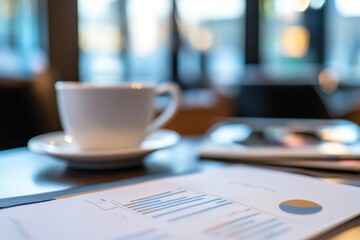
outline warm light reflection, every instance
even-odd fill
[[[65,135],[64,138],[65,142],[69,143],[73,143],[71,142],[73,141],[71,136],[69,135]]]
[[[95,50],[100,51],[106,52],[119,51],[123,48],[124,44],[124,40],[122,35],[117,26],[109,26],[95,27],[91,25],[81,27],[81,33],[79,36],[79,45],[82,50],[87,51]]]
[[[140,18],[133,20],[130,24],[130,35],[131,35],[133,51],[138,55],[145,56],[153,52],[157,48],[159,33],[160,30],[157,23],[154,19],[147,19]]]
[[[324,92],[329,93],[336,91],[339,85],[339,77],[337,73],[332,69],[324,69],[320,72],[318,80],[320,87]]]
[[[292,26],[288,27],[285,27],[282,32],[281,37],[282,46],[282,50],[285,56],[290,57],[299,58],[305,56],[308,51],[309,45],[309,33],[307,29],[305,27],[301,26]]]
[[[141,89],[145,86],[141,83],[132,83],[131,86],[132,89]]]
[[[305,139],[304,136],[300,134],[287,134],[289,135],[285,135],[281,140],[282,144],[288,147],[302,147],[306,145],[307,143],[306,137]]]
[[[281,16],[284,20],[289,21],[299,21],[301,16],[301,12],[305,11],[303,5],[304,5],[303,1],[293,0],[274,0],[274,4],[275,16]],[[306,6],[306,2],[305,5]]]
[[[327,142],[329,143],[325,143],[321,144],[319,148],[322,153],[329,155],[335,155],[348,154],[348,147],[340,143],[333,143]]]
[[[166,41],[167,21],[170,12],[171,6],[170,1],[164,0],[133,0],[127,2],[127,6],[129,39],[129,44],[130,48],[136,55],[141,57],[145,57],[153,53]]]
[[[334,178],[323,178],[322,180],[326,182],[333,183],[346,183],[347,181],[346,179]],[[345,237],[344,239],[346,239]]]
[[[358,139],[358,134],[357,130],[352,127],[344,126],[338,126],[340,127],[330,128],[325,128],[320,130],[319,133],[322,139],[326,141],[344,143],[353,143],[357,141]]]
[[[291,1],[291,6],[292,10],[296,11],[297,12],[303,12],[308,8],[310,4],[310,0],[288,0]]]
[[[210,30],[203,28],[201,29],[197,28],[199,29],[195,29],[190,33],[189,40],[193,48],[197,49],[199,51],[206,51],[210,49],[212,47],[213,43],[213,36]]]

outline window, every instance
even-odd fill
[[[177,0],[179,20],[179,26],[181,37],[183,43],[179,52],[179,69],[181,80],[190,85],[197,84],[202,80],[214,83],[233,83],[239,80],[244,70],[244,18],[245,2],[242,0],[229,0],[223,1],[211,0],[199,0],[195,1],[189,0]]]
[[[47,45],[45,30],[46,17],[43,13],[45,9],[45,5],[43,1],[39,0],[0,0],[0,75],[3,77],[28,77],[44,69],[47,63],[46,51]]]
[[[261,61],[269,72],[276,79],[288,81],[299,80],[304,81],[310,78],[314,78],[322,64],[323,58],[323,8],[325,0],[267,0],[262,0],[260,8],[261,17],[260,26],[260,49]]]
[[[360,33],[358,30],[360,23],[360,2],[348,0],[346,1],[332,0],[328,0],[327,3],[328,6],[326,14],[327,25],[326,30],[326,59],[325,63],[328,68],[332,69],[334,75],[339,78],[340,81],[349,82],[356,82],[360,81]]]
[[[81,56],[80,60],[81,76],[81,81],[100,82],[144,81],[159,82],[170,79],[169,55],[170,51],[170,24],[171,2],[167,0],[156,0],[152,1],[142,0],[137,0],[125,1],[121,0],[113,1],[107,1],[97,0],[93,1],[79,0],[79,27]]]
[[[266,70],[260,77],[275,79],[276,81],[316,83],[323,69],[331,69],[332,74],[342,81],[352,82],[360,80],[360,34],[355,30],[360,20],[360,7],[357,1],[327,0],[177,0],[80,0],[76,1],[68,0],[0,0],[0,76],[28,78],[49,66],[55,69],[60,75],[58,79],[108,83],[113,82],[134,81],[153,82],[176,81],[186,88],[201,87],[213,84],[235,84],[246,78],[252,81],[246,73],[250,64],[255,64],[257,70]],[[60,12],[67,12],[66,19]],[[255,9],[258,13],[254,15],[251,9]],[[253,60],[248,61],[250,54]]]
[[[90,2],[85,0],[79,0],[79,34],[81,55],[80,59],[81,75],[81,81],[87,81],[118,82],[136,80],[147,82],[160,82],[172,80],[177,77],[186,86],[198,86],[205,77],[210,81],[234,82],[238,79],[244,68],[244,30],[243,23],[245,0],[207,1],[199,0],[195,1],[187,0],[179,0],[175,1],[167,0],[121,0],[107,1],[95,0]],[[174,46],[174,37],[178,37],[179,46]],[[174,76],[173,67],[177,68],[178,75]],[[172,61],[175,57],[176,61]]]

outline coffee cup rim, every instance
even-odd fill
[[[147,84],[146,84],[139,82],[134,82],[124,83],[118,84],[120,83],[114,84],[105,84],[87,83],[68,81],[59,81],[55,83],[55,87],[57,90],[68,89],[133,89],[137,90],[142,89],[152,89],[155,87],[154,86]]]

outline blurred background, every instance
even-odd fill
[[[30,138],[38,134],[61,129],[57,114],[53,85],[56,80],[76,81],[108,84],[135,81],[156,84],[172,81],[178,83],[182,87],[184,97],[182,109],[168,127],[186,135],[202,134],[214,123],[224,117],[245,116],[250,117],[313,118],[345,118],[360,124],[360,1],[350,0],[141,0],[0,0],[0,149],[24,146]],[[165,99],[160,99],[157,106],[160,110]]]

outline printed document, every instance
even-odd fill
[[[277,171],[240,165],[231,166],[204,172],[149,181],[75,196],[52,201],[4,209],[0,211],[0,239],[45,239],[109,239],[126,240],[143,239],[147,240],[196,239],[299,239],[315,237],[324,232],[360,215],[360,188],[325,182],[309,177]]]

